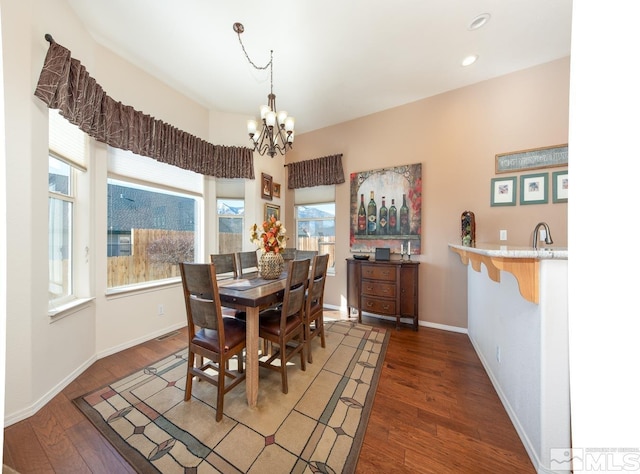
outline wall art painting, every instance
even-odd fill
[[[422,165],[421,163],[353,173],[350,176],[350,251],[355,252],[374,252],[376,248],[389,248],[391,253],[404,254],[420,254],[421,250]]]

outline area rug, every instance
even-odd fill
[[[310,472],[327,473],[354,472],[365,432],[389,338],[388,331],[349,321],[326,321],[326,348],[321,348],[319,338],[312,340],[313,364],[306,363],[306,371],[300,371],[299,358],[289,368],[289,394],[282,394],[280,373],[261,368],[258,405],[255,409],[248,408],[244,383],[225,395],[223,421],[215,422],[216,388],[209,383],[194,381],[191,401],[183,401],[186,376],[186,348],[122,379],[73,401],[138,473],[297,473]]]

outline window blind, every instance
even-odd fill
[[[76,126],[72,124],[60,114],[57,109],[49,109],[49,149],[58,158],[64,161],[68,164],[84,171],[87,169],[87,135]]]

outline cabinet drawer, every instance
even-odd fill
[[[361,306],[362,310],[367,311],[378,314],[389,315],[396,315],[396,308],[395,301],[379,299],[363,296],[362,295],[361,302]]]
[[[361,289],[363,295],[379,296],[389,298],[395,298],[396,294],[396,287],[395,283],[391,282],[387,283],[387,282],[372,280],[363,280]]]
[[[362,278],[373,279],[378,280],[391,281],[395,282],[396,278],[396,271],[395,267],[391,266],[381,265],[362,265]]]

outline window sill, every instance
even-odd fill
[[[113,298],[126,296],[132,293],[142,293],[150,291],[156,291],[171,286],[181,284],[181,277],[176,277],[167,279],[144,283],[119,287],[108,288],[105,295],[109,298]]]
[[[50,323],[54,322],[65,317],[75,313],[89,306],[95,299],[94,297],[89,297],[85,298],[78,298],[72,301],[56,307],[48,311],[48,315],[50,318]]]

